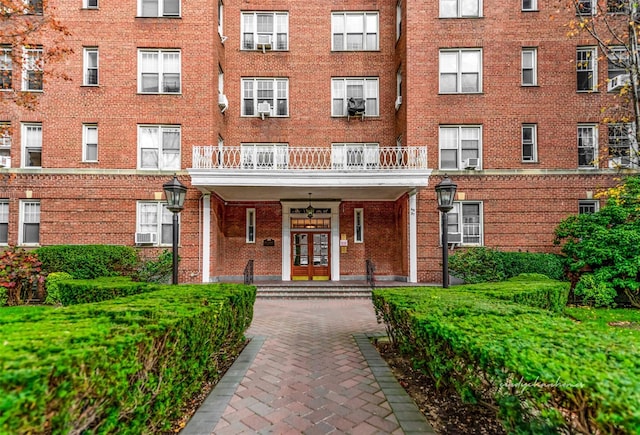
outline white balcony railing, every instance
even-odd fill
[[[279,144],[246,147],[240,146],[236,147],[198,146],[193,147],[193,169],[269,170],[333,170],[337,171],[346,170],[412,170],[427,169],[427,147],[390,147],[354,146],[350,145],[333,147],[289,147]]]

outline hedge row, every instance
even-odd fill
[[[55,286],[56,296],[54,301],[49,298],[49,302],[59,303],[65,306],[86,303],[99,302],[156,290],[165,286],[162,285],[142,282],[132,282],[130,277],[103,277],[89,280],[62,280],[55,282]]]
[[[242,285],[196,285],[165,286],[162,290],[95,304],[86,304],[60,308],[38,307],[5,308],[0,313],[0,332],[3,342],[0,352],[0,433],[119,433],[126,434],[155,433],[170,430],[170,422],[181,416],[186,401],[201,389],[202,382],[219,378],[219,366],[223,360],[232,357],[244,340],[243,334],[252,319],[256,288]]]
[[[35,252],[42,263],[42,269],[48,273],[55,272],[67,272],[77,279],[90,279],[107,276],[127,275],[134,272],[140,263],[137,251],[133,247],[114,245],[55,245],[36,248]]]
[[[373,299],[378,315],[385,323],[390,335],[403,352],[413,356],[416,366],[432,376],[440,386],[454,387],[466,401],[488,403],[499,410],[499,417],[508,432],[535,434],[577,433],[640,434],[640,349],[631,343],[640,343],[640,331],[621,328],[597,329],[548,311],[507,301],[504,287],[492,293],[482,289],[471,291],[468,287],[461,290],[456,289],[446,290],[433,288],[374,290]],[[521,290],[522,283],[515,282],[514,287]]]

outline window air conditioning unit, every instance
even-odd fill
[[[260,115],[264,120],[265,116],[270,116],[271,112],[271,107],[269,103],[267,102],[261,102],[263,103],[258,103],[258,115]]]
[[[157,242],[157,233],[148,233],[136,232],[135,235],[135,243],[138,244],[156,244]]]
[[[11,166],[11,157],[9,156],[0,156],[0,168],[10,168]]]
[[[258,35],[257,40],[257,48],[263,50],[263,52],[266,50],[271,50],[272,46],[271,35]]]
[[[475,169],[479,167],[479,158],[469,158],[464,161],[464,168],[467,169]]]
[[[395,102],[395,110],[398,110],[402,103],[402,96],[398,96]]]
[[[621,88],[630,83],[630,74],[621,74],[614,77],[608,81],[607,86],[607,91],[612,92],[617,90]]]
[[[223,114],[228,107],[228,100],[226,95],[224,94],[218,94],[218,104],[220,109]]]
[[[456,233],[448,233],[447,236],[447,243],[450,244],[461,244],[462,242],[462,233],[458,232],[454,232]]]

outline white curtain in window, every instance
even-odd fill
[[[139,220],[139,231],[145,233],[156,233],[158,229],[158,209],[156,203],[140,203]]]
[[[24,131],[25,135],[25,143],[27,147],[32,148],[42,148],[42,126],[26,126]]]
[[[141,154],[140,158],[142,168],[147,168],[158,169],[158,152],[160,148],[160,141],[158,127],[139,127],[139,141]]]
[[[332,113],[336,116],[341,116],[345,114],[346,101],[345,96],[345,85],[344,81],[340,80],[333,80],[333,108]]]
[[[172,128],[166,128],[162,130],[162,151],[163,163],[161,169],[180,169],[180,133],[178,129]]]
[[[160,243],[165,244],[172,244],[173,240],[173,224],[172,226],[173,213],[167,209],[166,204],[160,204],[162,209],[161,212],[161,234]]]

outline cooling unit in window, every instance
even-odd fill
[[[448,233],[447,236],[447,243],[450,244],[461,244],[462,242],[462,233],[458,232],[454,232],[456,233]]]
[[[260,102],[262,103],[258,103],[258,115],[262,117],[263,120],[266,116],[270,116],[271,112],[271,107],[269,103],[267,102]]]
[[[398,110],[400,107],[402,103],[402,96],[397,96],[395,103],[395,110]]]
[[[136,232],[135,235],[135,243],[138,244],[156,244],[158,236],[157,233]]]
[[[467,169],[477,169],[479,166],[479,158],[469,158],[464,161],[464,168]]]
[[[11,166],[11,158],[8,156],[0,156],[0,168],[10,168]]]
[[[349,98],[347,102],[347,108],[348,120],[352,116],[361,116],[361,119],[364,119],[366,104],[365,100],[361,98]]]
[[[219,94],[218,97],[218,104],[220,109],[222,113],[224,113],[228,107],[228,100],[226,95],[224,94]]]
[[[263,50],[263,52],[266,50],[271,50],[272,46],[272,40],[271,35],[258,35],[257,40],[257,48]]]
[[[608,81],[607,86],[607,91],[612,92],[620,89],[629,83],[630,83],[630,74],[621,74],[614,77]]]

